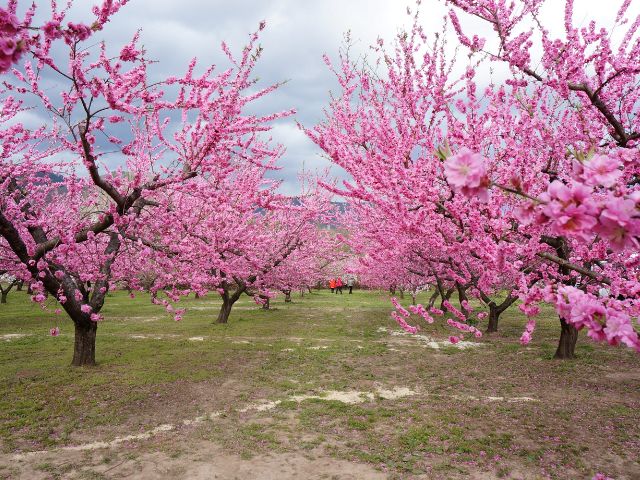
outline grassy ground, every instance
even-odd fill
[[[8,304],[0,307],[0,478],[200,478],[195,472],[221,472],[218,478],[268,478],[267,472],[291,472],[291,478],[587,478],[599,471],[617,479],[640,477],[640,357],[627,349],[596,345],[581,336],[577,351],[579,358],[573,361],[552,360],[560,325],[547,311],[531,344],[525,349],[517,343],[524,322],[516,307],[504,313],[499,334],[480,339],[480,347],[462,350],[449,346],[434,350],[415,338],[389,334],[398,330],[388,315],[391,308],[387,294],[360,291],[340,296],[316,291],[287,305],[277,300],[272,311],[262,311],[247,297],[236,304],[228,325],[212,325],[219,303],[213,298],[187,300],[188,314],[177,324],[144,295],[131,300],[121,291],[110,296],[103,312],[106,319],[98,328],[97,368],[71,368],[73,326],[43,311],[22,292],[11,292]],[[77,451],[61,449],[146,432],[160,425],[176,427],[145,439],[127,441],[106,448]],[[328,391],[373,393],[355,403],[317,398],[293,398],[299,395],[326,396]],[[422,333],[443,341],[451,333],[441,325],[424,326]],[[403,387],[408,394],[392,400],[377,392]],[[48,329],[59,324],[61,336],[49,337]],[[184,421],[215,413],[215,418],[191,423]]]

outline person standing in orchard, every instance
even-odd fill
[[[336,294],[338,293],[342,294],[343,293],[342,291],[343,283],[341,277],[338,277],[336,281]]]
[[[350,274],[347,278],[347,286],[349,290],[348,294],[352,294],[352,291],[354,283],[354,277],[351,275]]]
[[[336,288],[336,280],[332,278],[329,282],[329,286],[332,294],[333,293]]]

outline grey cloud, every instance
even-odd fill
[[[346,30],[350,30],[355,43],[354,55],[365,55],[378,36],[389,40],[401,27],[409,25],[405,7],[414,3],[383,0],[326,0],[320,1],[272,0],[132,0],[98,36],[107,40],[116,54],[122,44],[129,41],[138,29],[142,29],[141,39],[150,57],[161,61],[152,68],[156,76],[176,75],[184,71],[192,57],[198,56],[202,69],[212,63],[225,67],[227,63],[218,45],[225,40],[233,52],[239,52],[261,20],[267,20],[267,29],[261,34],[260,43],[265,48],[255,73],[260,79],[261,86],[287,81],[279,90],[256,103],[253,109],[257,114],[296,108],[296,120],[310,127],[322,119],[322,110],[327,104],[330,90],[337,91],[337,83],[321,59],[324,52],[335,60]],[[298,131],[293,118],[276,123],[273,133],[274,140],[287,146],[288,150],[281,162],[283,169],[272,174],[284,180],[283,191],[294,194],[296,190],[296,173],[304,164],[307,169],[323,169],[329,164],[314,145]],[[423,24],[429,32],[440,31],[446,10],[441,0],[424,0],[421,7]],[[606,24],[613,18],[618,7],[604,9],[596,0],[576,2],[576,18],[580,21],[600,14]],[[549,1],[542,20],[556,34],[561,36],[563,21],[562,2]],[[76,0],[70,19],[76,21],[89,18],[88,0]],[[463,25],[482,36],[490,33],[486,25],[463,19]],[[495,68],[494,80],[499,81],[506,73]],[[481,83],[489,81],[488,72],[479,72]],[[334,170],[334,174],[343,179],[345,173]],[[41,2],[45,11],[47,2]]]

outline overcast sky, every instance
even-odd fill
[[[284,179],[283,192],[293,194],[298,191],[296,175],[304,163],[307,170],[322,169],[328,165],[318,150],[296,127],[295,119],[310,127],[322,119],[322,109],[327,104],[330,90],[337,91],[336,85],[322,58],[324,53],[335,59],[346,31],[350,31],[358,53],[365,53],[379,36],[388,40],[400,29],[408,25],[407,6],[413,7],[413,1],[397,0],[131,0],[100,35],[116,47],[130,39],[138,28],[142,29],[142,41],[148,56],[161,61],[157,68],[167,75],[183,73],[190,59],[196,55],[204,65],[223,61],[219,43],[224,40],[237,53],[245,44],[249,33],[255,30],[260,20],[266,20],[268,26],[260,38],[264,51],[256,72],[263,86],[287,80],[287,84],[259,104],[260,111],[277,111],[295,108],[298,112],[295,118],[279,122],[274,127],[273,138],[287,147],[287,152],[281,163],[284,168],[276,175]],[[593,18],[609,26],[622,0],[576,0],[576,22],[585,23]],[[421,10],[428,31],[438,31],[446,12],[442,0],[423,0]],[[542,21],[560,36],[563,22],[563,0],[548,0]],[[74,20],[79,19],[93,2],[89,0],[76,0]],[[466,26],[482,36],[487,32],[485,25],[467,22]],[[335,166],[331,173],[341,178],[342,174]],[[45,11],[48,2],[37,0]],[[635,0],[635,12],[640,2]]]

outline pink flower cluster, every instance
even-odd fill
[[[637,248],[640,244],[637,238],[640,233],[640,191],[634,191],[626,195],[618,193],[614,188],[622,173],[622,161],[613,155],[594,155],[591,159],[581,163],[577,163],[573,173],[574,178],[567,182],[556,180],[550,183],[546,191],[539,196],[537,205],[531,202],[517,209],[518,218],[525,226],[532,223],[541,224],[549,223],[552,233],[576,238],[585,241],[591,240],[596,233],[607,239],[612,249],[618,252],[630,247]]]
[[[18,61],[24,51],[24,41],[19,37],[20,25],[18,18],[12,13],[0,7],[0,73],[4,73],[10,69],[12,65]]]
[[[530,318],[527,322],[525,329],[525,330],[521,336],[520,341],[521,345],[526,345],[531,342],[531,338],[536,326],[536,322],[534,318]]]
[[[445,175],[449,184],[456,190],[469,197],[475,196],[485,202],[488,198],[488,188],[490,183],[487,175],[486,168],[487,160],[481,155],[473,152],[464,146],[456,154],[449,157],[446,161],[444,167]]]
[[[464,323],[458,322],[452,319],[448,319],[447,324],[459,330],[466,332],[472,333],[477,338],[482,337],[482,332],[475,327],[471,325]]]
[[[612,299],[607,306],[598,298],[575,287],[563,285],[559,286],[555,295],[551,294],[546,300],[553,302],[559,315],[567,322],[573,324],[577,329],[588,328],[588,336],[597,341],[606,341],[613,346],[622,343],[640,352],[640,339],[632,324],[632,318],[622,310],[622,306]]]
[[[451,312],[455,317],[464,322],[466,322],[466,318],[464,314],[459,310],[452,305],[448,300],[443,301],[443,306],[445,306],[449,312]]]
[[[414,314],[421,316],[426,322],[430,324],[434,323],[434,319],[429,314],[426,310],[423,305],[419,304],[417,305],[412,305],[408,307],[410,311]]]
[[[391,314],[392,318],[399,324],[401,328],[409,333],[414,334],[418,333],[418,328],[410,325],[406,322],[404,318],[403,318],[396,312],[394,310]]]
[[[567,185],[556,179],[549,186],[547,191],[540,196],[540,200],[545,204],[542,210],[543,216],[551,221],[551,231],[558,235],[565,235],[581,237],[586,240],[592,235],[592,230],[596,223],[597,208],[592,198],[592,189],[582,183],[573,182]]]
[[[395,308],[399,311],[401,315],[405,317],[409,317],[410,316],[410,312],[405,309],[398,301],[396,297],[391,297],[391,301]]]

